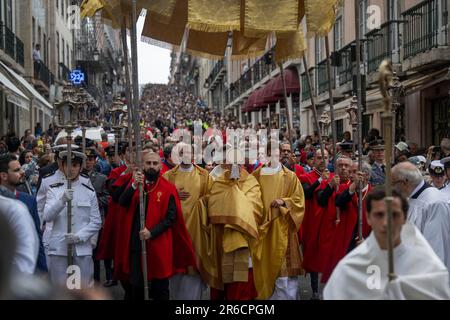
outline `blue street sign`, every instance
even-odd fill
[[[83,82],[85,81],[85,77],[84,73],[80,70],[75,69],[70,72],[70,78],[69,80],[75,85],[79,85]]]

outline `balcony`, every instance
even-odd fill
[[[24,45],[22,41],[15,35],[13,31],[6,26],[3,22],[0,22],[0,49],[4,51],[8,56],[23,67],[24,65]]]
[[[242,74],[240,78],[231,84],[230,89],[230,98],[231,102],[235,100],[243,94],[248,90],[254,85],[261,81],[266,77],[269,76],[272,71],[276,69],[276,64],[273,58],[274,52],[274,48],[272,48],[262,56],[247,70]]]
[[[340,62],[336,69],[336,73],[338,77],[339,81],[339,87],[353,80],[353,75],[352,73],[353,69],[352,52],[356,46],[356,42],[354,41],[339,49],[338,53],[340,57]]]
[[[367,42],[367,68],[368,74],[377,70],[380,64],[384,59],[388,59],[394,62],[393,60],[394,52],[396,49],[396,45],[398,42],[398,34],[396,31],[397,22],[393,21],[389,21],[381,25],[379,29],[375,29],[366,34]]]
[[[225,64],[223,60],[218,60],[215,64],[212,71],[211,72],[206,81],[207,84],[208,82],[209,87],[207,87],[211,90],[212,90],[216,87],[220,80],[225,76],[226,72]]]
[[[327,61],[326,59],[317,64],[316,72],[317,82],[317,86],[318,90],[317,95],[319,95],[327,91],[329,86],[328,76],[327,69]],[[334,78],[333,76],[332,82],[334,85]]]
[[[310,97],[310,92],[306,73],[303,73],[301,76],[301,88],[302,92],[301,96],[301,100],[304,101],[308,100]]]
[[[440,46],[446,46],[448,42],[447,38],[448,32],[448,19],[447,0],[426,0],[411,8],[402,13],[403,18],[406,22],[403,28],[403,43],[404,59],[406,59]]]
[[[61,76],[62,80],[67,81],[69,81],[71,71],[65,64],[60,62],[59,65],[59,72]]]
[[[35,74],[33,84],[36,88],[36,89],[42,93],[48,93],[50,86],[55,83],[55,78],[48,68],[45,64],[45,63],[41,62],[40,67],[38,71],[35,70]]]

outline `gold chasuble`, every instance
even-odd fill
[[[257,169],[253,174],[260,184],[264,207],[263,220],[259,230],[259,241],[256,247],[253,256],[253,272],[256,289],[258,293],[257,299],[267,299],[272,295],[277,277],[287,277],[303,274],[302,265],[302,256],[299,245],[298,238],[298,232],[303,219],[305,202],[303,189],[295,173],[283,166],[278,170],[265,167]],[[271,203],[277,199],[282,199],[286,205],[277,208],[271,207]]]
[[[192,241],[198,257],[199,257],[198,266],[204,282],[213,288],[224,290],[224,283],[243,282],[248,282],[249,257],[253,257],[253,252],[258,241],[258,230],[262,217],[262,205],[260,188],[257,179],[242,168],[239,180],[230,180],[230,170],[227,170],[215,180],[211,184],[207,195],[198,201],[186,221],[187,228],[191,233]]]
[[[164,173],[163,177],[176,186],[177,189],[183,189],[183,191],[190,193],[190,197],[185,200],[181,200],[181,204],[184,217],[185,221],[190,214],[192,209],[199,199],[207,193],[209,184],[211,179],[208,171],[198,166],[193,164],[191,168],[193,170],[185,170],[178,165],[172,169]]]

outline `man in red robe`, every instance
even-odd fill
[[[346,254],[352,250],[370,234],[371,228],[367,223],[365,211],[365,198],[372,188],[368,182],[371,174],[371,168],[367,163],[363,162],[362,171],[358,172],[358,163],[353,161],[350,177],[351,183],[347,189],[335,197],[335,205],[340,211],[340,221],[337,225],[332,242],[331,254],[322,275],[322,282],[327,282],[332,272],[338,263]],[[359,239],[358,194],[358,188],[362,187],[362,231],[363,239]]]
[[[123,266],[123,272],[128,275],[131,286],[131,300],[142,300],[144,296],[144,281],[149,281],[149,296],[155,300],[169,300],[169,278],[176,273],[186,272],[188,267],[196,267],[195,254],[184,220],[176,187],[160,175],[161,165],[161,160],[158,154],[153,152],[148,152],[143,157],[143,173],[136,171],[130,184],[122,194],[119,200],[120,205],[128,209],[121,222],[121,241],[117,243],[119,251],[118,263]],[[144,193],[144,209],[146,216],[144,229],[140,225],[139,196],[138,185],[143,183]],[[142,270],[142,260],[141,243],[142,239],[146,241],[147,263],[147,279],[144,280]]]
[[[318,251],[319,241],[319,233],[323,211],[319,206],[317,200],[317,195],[319,191],[324,189],[334,176],[326,168],[328,165],[328,152],[324,149],[324,158],[320,149],[314,153],[314,159],[313,170],[306,174],[299,176],[304,190],[305,200],[305,215],[299,233],[299,237],[303,250],[303,267],[306,272],[310,273],[311,281],[311,285],[313,293],[313,299],[318,299],[319,295],[318,290],[318,272],[320,272]]]
[[[319,205],[322,209],[322,221],[319,232],[319,244],[318,248],[319,264],[319,270],[322,274],[321,282],[325,282],[323,274],[327,268],[332,254],[333,253],[335,236],[341,222],[340,217],[340,208],[335,206],[335,198],[344,191],[349,188],[350,182],[350,173],[352,166],[352,161],[349,157],[341,156],[335,161],[335,174],[333,178],[324,189],[318,192],[317,200]]]

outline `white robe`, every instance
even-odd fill
[[[439,190],[440,192],[444,194],[445,198],[446,198],[448,203],[450,204],[450,183],[448,184],[443,188]]]
[[[409,198],[408,220],[418,228],[438,256],[448,269],[450,270],[450,207],[442,196],[442,192],[434,187],[425,189],[416,199]]]
[[[11,262],[13,266],[13,273],[20,273],[33,274],[35,271],[39,249],[39,240],[34,223],[26,206],[20,201],[0,196],[0,214],[6,218],[16,238],[16,247],[14,256]]]
[[[323,295],[326,300],[341,299],[361,299],[365,300],[374,299],[450,299],[449,275],[447,269],[415,226],[407,222],[402,228],[401,237],[401,244],[394,249],[394,269],[397,279],[388,283],[388,250],[381,250],[373,233],[360,245],[352,251],[338,263],[324,289]]]

